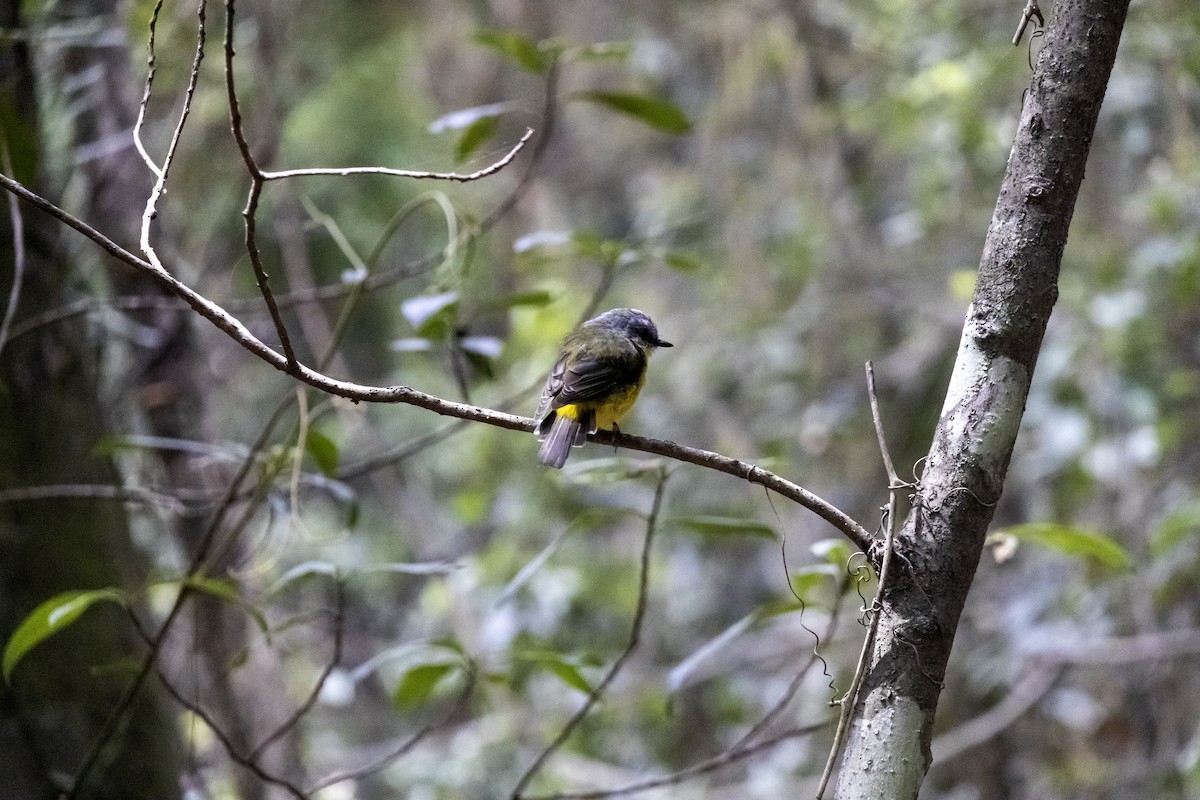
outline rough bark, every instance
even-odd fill
[[[99,75],[94,81],[71,80],[79,89],[70,99],[79,112],[73,119],[76,149],[94,148],[101,154],[81,164],[77,177],[83,184],[80,214],[130,251],[138,252],[143,205],[152,190],[153,176],[134,148],[131,133],[136,120],[141,86],[129,67],[145,56],[134,56],[122,26],[121,0],[64,0],[55,11],[56,17],[84,22],[105,31],[103,48],[86,42],[64,46],[57,55],[64,75]],[[195,666],[204,665],[199,691],[204,704],[241,753],[249,753],[291,712],[275,653],[261,641],[245,612],[211,596],[192,597],[191,632],[173,639],[163,666],[177,682],[196,681]],[[143,333],[129,344],[131,358],[127,381],[148,432],[170,440],[212,441],[202,382],[208,370],[204,354],[198,349],[193,315],[162,308],[125,311]],[[216,489],[212,468],[204,469],[193,454],[165,450],[157,452],[168,488],[181,490]],[[115,296],[168,297],[170,292],[145,273],[108,261]],[[275,774],[300,775],[298,742],[293,732],[262,754],[261,764]],[[175,517],[171,531],[190,560],[210,521],[204,516]],[[247,771],[237,772],[239,796],[246,800],[262,800],[272,795],[268,786]],[[219,576],[248,557],[239,538],[210,569]],[[169,214],[156,222],[154,239],[161,252],[171,253]],[[162,159],[155,137],[147,135],[153,156]],[[124,145],[95,148],[97,141]],[[267,38],[272,26],[266,24],[260,38]],[[156,107],[168,104],[160,97]]]
[[[898,536],[893,578],[882,593],[881,621],[837,784],[838,798],[916,798],[931,761],[930,748],[934,716],[957,624],[982,551],[984,538],[1003,484],[1047,322],[1056,299],[1060,264],[1095,125],[1116,54],[1129,0],[1058,0],[1028,92],[980,264],[974,298],[967,315],[955,367],[914,506]]]
[[[89,611],[73,626],[34,649],[16,668],[10,684],[0,684],[0,798],[59,798],[123,691],[127,673],[118,667],[143,651],[122,611],[104,604]],[[98,442],[109,433],[99,387],[98,346],[86,325],[73,319],[43,334],[5,342],[0,364],[0,488],[51,484],[120,485],[111,460],[95,455]],[[6,642],[19,621],[43,600],[67,590],[116,586],[134,590],[145,583],[146,564],[134,547],[124,507],[106,500],[51,499],[0,504],[0,642]],[[101,754],[102,770],[79,795],[88,800],[168,799],[179,795],[178,760],[171,710],[159,692],[145,692],[129,706],[126,726]],[[0,48],[0,116],[16,174],[32,185],[40,184],[36,93],[28,49],[18,36]],[[44,218],[28,215],[23,218],[26,255],[18,319],[61,305],[66,299],[69,275],[57,246],[59,228]],[[7,207],[0,215],[0,297],[7,299],[14,274],[14,238]],[[0,1],[0,28],[19,30],[18,3]]]

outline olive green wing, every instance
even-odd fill
[[[573,361],[569,366],[565,365],[557,377],[552,374],[551,381],[555,384],[551,392],[551,406],[557,408],[565,405],[600,400],[615,392],[638,382],[645,367],[645,356],[636,351],[628,356],[597,358],[586,357]]]

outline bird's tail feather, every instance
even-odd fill
[[[563,416],[556,416],[548,434],[543,438],[539,451],[539,459],[542,464],[558,469],[563,467],[578,436],[582,429],[579,421]]]
[[[587,412],[582,419],[575,419],[564,414],[556,414],[548,432],[543,433],[541,425],[538,430],[541,440],[539,452],[539,460],[542,464],[558,469],[563,467],[573,447],[580,447],[585,443],[588,435],[596,430],[594,412]]]

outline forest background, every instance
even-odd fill
[[[0,290],[21,289],[0,340],[7,400],[0,491],[0,640],[45,600],[79,589],[69,627],[6,662],[0,714],[0,796],[38,797],[87,773],[80,797],[266,796],[472,798],[638,787],[644,797],[811,797],[830,749],[834,700],[849,684],[873,587],[849,543],[819,518],[734,477],[591,444],[560,475],[537,466],[533,437],[401,405],[355,404],[302,390],[137,275],[26,206],[6,221]],[[464,184],[372,175],[274,180],[263,188],[256,241],[300,360],[358,384],[410,386],[440,397],[529,415],[560,336],[593,311],[626,304],[648,311],[674,349],[658,353],[627,431],[733,455],[799,482],[874,530],[888,498],[862,368],[873,360],[885,429],[902,474],[917,477],[941,404],[1038,39],[1010,42],[1020,8],[993,3],[621,2],[261,2],[236,6],[237,83],[248,147],[265,169],[373,165],[468,174],[496,163],[533,127],[531,142],[496,174]],[[1200,794],[1197,448],[1200,428],[1200,8],[1188,0],[1132,4],[1064,257],[1060,288],[1006,486],[949,663],[925,798],[1185,798]],[[4,168],[135,252],[154,177],[133,146],[154,4],[63,0],[5,8]],[[207,51],[152,234],[172,273],[274,341],[243,240],[248,171],[230,129],[221,50],[225,8],[209,6]],[[146,150],[161,164],[183,105],[196,43],[196,5],[165,4],[156,24],[155,86],[141,131]],[[120,716],[111,714],[165,619],[151,678]],[[555,741],[588,698],[600,699],[561,742]],[[21,407],[14,387],[32,385],[37,401]]]

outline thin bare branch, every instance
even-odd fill
[[[93,740],[78,769],[66,800],[78,800],[82,795],[92,771],[96,768],[102,753],[144,685],[151,672],[157,667],[158,656],[165,643],[167,635],[182,612],[191,593],[191,589],[184,582],[157,633],[147,639],[148,649],[134,677],[118,699],[109,715]],[[257,438],[249,448],[237,472],[229,483],[224,496],[211,516],[186,572],[187,577],[196,576],[205,562],[227,513],[256,462],[256,456],[265,446],[286,405],[280,405],[270,417]]]
[[[0,185],[90,239],[112,256],[133,267],[147,272],[241,346],[267,363],[320,390],[355,401],[414,405],[442,415],[484,423],[510,430],[532,432],[532,419],[461,403],[451,402],[406,386],[381,387],[362,385],[331,378],[302,364],[290,372],[286,358],[254,336],[240,320],[166,271],[129,252],[95,229],[7,176],[0,174]],[[844,534],[860,549],[868,552],[874,540],[871,534],[841,510],[804,488],[755,465],[715,453],[666,441],[601,430],[590,438],[600,443],[664,456],[728,474],[765,487],[816,513]]]
[[[226,12],[224,42],[224,68],[231,127],[237,146],[250,177],[251,183],[243,213],[245,230],[244,243],[261,294],[272,319],[283,353],[285,365],[284,372],[295,375],[299,367],[287,329],[269,284],[269,276],[263,264],[257,244],[257,210],[264,182],[263,173],[252,153],[245,133],[235,84],[234,69],[235,50],[234,46],[235,0],[226,0],[225,5]]]
[[[559,70],[559,65],[556,58],[551,60],[546,75],[541,130],[538,140],[535,144],[527,167],[510,194],[480,222],[480,230],[486,231],[511,210],[524,194],[541,162],[555,130],[557,115],[557,97]],[[521,141],[522,146],[534,132],[529,128]]]
[[[441,172],[399,169],[380,167],[308,168],[261,172],[260,177],[265,181],[269,181],[300,177],[321,176],[381,175],[423,180],[435,180],[459,182],[471,182],[497,173],[511,162],[533,136],[534,132],[533,128],[528,128],[520,140],[500,159],[484,168],[471,173]]]
[[[1015,723],[1022,715],[1048,692],[1063,670],[1063,665],[1052,666],[1041,664],[1034,664],[1028,673],[1018,681],[1001,701],[987,711],[935,738],[931,745],[935,764],[943,764],[990,740]]]
[[[828,721],[793,729],[751,745],[727,750],[713,757],[676,772],[617,788],[582,792],[572,792],[541,796],[527,796],[524,800],[595,800],[633,794],[667,786],[676,785],[694,777],[728,766],[785,741],[809,735],[827,727],[831,721]]]
[[[111,485],[63,484],[61,485],[42,485],[19,487],[0,490],[0,504],[6,503],[53,499],[89,499],[112,500],[162,506],[176,513],[184,513],[185,509],[178,497],[139,487],[128,487]]]
[[[564,743],[597,703],[639,644],[643,621],[648,604],[650,553],[669,473],[664,467],[659,474],[651,509],[647,518],[640,563],[638,599],[629,637],[624,649],[611,665],[603,677],[591,690],[584,702],[520,777],[511,794],[514,800],[522,797],[522,792],[539,772],[548,760]]]
[[[344,640],[345,602],[345,588],[340,575],[335,577],[334,582],[335,595],[333,627],[334,637],[332,653],[304,701],[277,728],[252,750],[248,757],[256,760],[265,749],[292,730],[304,716],[308,714],[314,706],[329,677],[342,660]]]
[[[1019,45],[1030,22],[1035,20],[1038,28],[1044,27],[1045,23],[1044,17],[1039,6],[1038,0],[1027,0],[1017,27],[1011,42],[1015,46]]]
[[[297,800],[308,800],[308,795],[288,779],[268,772],[257,760],[257,753],[247,755],[242,753],[232,739],[205,708],[188,698],[168,679],[155,658],[151,662],[161,685],[176,702],[206,724],[223,747],[231,760],[248,770],[265,783],[280,787]],[[135,628],[145,643],[153,649],[161,646],[162,634],[152,635],[142,625],[135,615],[130,613]]]
[[[1150,661],[1200,656],[1200,628],[1182,629],[1140,633],[1140,634],[1093,639],[1065,640],[1057,639],[1023,647],[1023,653],[1051,663],[1091,666],[1115,666],[1133,664]]]
[[[152,93],[152,88],[156,70],[156,34],[157,24],[164,0],[157,0],[150,17],[147,50],[147,74],[135,124],[133,131],[134,144],[137,151],[146,165],[156,177],[161,177],[162,171],[148,152],[142,140],[142,131],[144,126],[146,112]]]
[[[875,379],[872,362],[866,361],[865,368],[869,402],[878,444],[890,487],[894,487],[901,483],[897,473],[887,444],[876,390]]]
[[[784,693],[776,702],[735,744],[732,749],[736,750],[751,746],[755,739],[763,733],[779,716],[787,707],[798,691],[807,673],[818,660],[823,660],[818,651],[821,639],[812,631],[813,636],[817,638],[810,656],[797,670]],[[824,633],[824,639],[828,642],[833,636],[836,628],[843,599],[848,593],[848,583],[842,582],[839,587],[839,592],[830,611],[829,622]],[[809,630],[806,624],[804,629]]]
[[[13,275],[8,299],[0,326],[0,353],[8,341],[9,330],[19,302],[25,272],[26,254],[23,216],[17,198],[10,194],[8,200],[10,223],[13,239]],[[7,132],[0,122],[0,165],[6,173],[13,173],[13,168],[7,142]]]
[[[314,784],[309,790],[313,794],[341,782],[361,779],[377,772],[413,750],[419,744],[432,733],[459,715],[473,693],[477,674],[475,669],[471,668],[468,672],[464,685],[455,701],[439,721],[427,724],[381,756],[364,766],[351,770],[340,771],[332,774]]]
[[[140,240],[140,248],[147,259],[159,269],[164,268],[150,241],[152,223],[157,215],[157,202],[165,192],[168,174],[190,113],[204,55],[204,47],[206,39],[205,17],[206,13],[206,0],[201,0],[198,9],[197,45],[185,94],[184,103],[161,168],[157,167],[145,150],[140,138],[140,133],[146,107],[150,97],[155,67],[154,44],[157,19],[162,4],[161,0],[154,9],[150,25],[148,68],[144,96],[139,108],[138,120],[135,129],[135,140],[138,150],[157,177],[155,184],[147,201],[143,213]]]
[[[883,609],[882,599],[889,584],[890,571],[897,525],[897,492],[904,486],[898,478],[887,445],[877,397],[872,364],[868,361],[865,367],[869,400],[878,442],[889,481],[889,499],[884,522],[886,534],[877,590],[872,606],[868,628],[849,689],[840,700],[841,710],[833,742],[816,793],[816,800],[821,800],[845,742],[851,719],[856,708],[858,695],[868,668]]]

